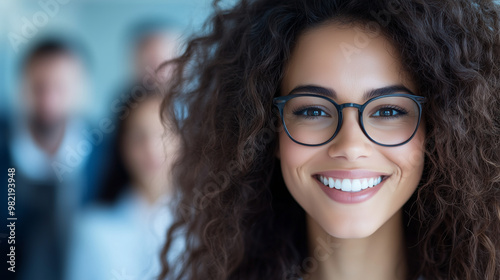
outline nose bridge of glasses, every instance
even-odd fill
[[[353,107],[358,109],[358,112],[361,112],[362,110],[363,105],[362,105],[355,103],[344,103],[339,105],[338,104],[338,108],[339,112],[342,112],[344,108],[346,108]]]
[[[358,108],[358,109],[362,107],[362,105],[355,103],[342,103],[344,104],[339,104],[339,109],[341,109],[349,107],[353,107]]]
[[[340,117],[338,126],[337,131],[335,135],[336,135],[341,132],[340,131],[346,119],[346,115],[343,113],[343,109],[346,108],[352,107],[357,109],[357,114],[361,119],[361,116],[363,105],[362,105],[355,103],[344,103],[338,105],[338,109],[340,114]],[[359,128],[363,133],[362,123],[362,120],[357,120],[356,118],[356,122],[358,122]]]

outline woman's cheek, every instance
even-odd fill
[[[278,157],[280,157],[282,174],[284,181],[288,190],[297,202],[306,210],[315,209],[314,205],[321,200],[322,193],[320,192],[315,180],[312,176],[313,171],[309,169],[313,166],[318,166],[318,164],[321,160],[325,160],[327,153],[324,146],[316,147],[311,147],[300,145],[292,141],[285,132],[279,134],[279,150]]]
[[[393,187],[400,186],[410,186],[415,189],[421,178],[423,170],[425,157],[424,144],[424,129],[420,129],[411,141],[404,145],[398,147],[384,148],[384,156],[396,166],[396,173],[399,183],[397,184],[392,184]]]

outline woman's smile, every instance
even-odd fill
[[[390,176],[389,174],[385,173],[360,169],[356,169],[352,170],[336,170],[320,172],[312,176],[319,186],[330,199],[339,203],[360,203],[369,199],[377,193]]]

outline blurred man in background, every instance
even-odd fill
[[[21,76],[20,109],[13,118],[8,146],[10,153],[10,166],[16,168],[16,213],[18,219],[16,227],[17,263],[17,279],[47,279],[56,280],[61,279],[64,266],[66,244],[70,235],[68,225],[76,212],[82,204],[89,192],[88,178],[95,175],[88,170],[89,159],[95,147],[85,136],[88,126],[81,115],[76,114],[85,94],[86,83],[85,62],[78,45],[63,40],[47,39],[36,44],[26,56],[21,67]]]

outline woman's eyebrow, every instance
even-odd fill
[[[414,94],[411,90],[406,87],[402,85],[391,85],[384,87],[370,90],[364,93],[363,97],[365,101],[366,100],[379,96],[384,95],[395,93],[399,93],[404,92],[410,94]],[[292,94],[301,93],[314,93],[324,95],[333,99],[337,99],[337,94],[335,90],[315,85],[302,85],[296,87],[290,91],[288,95]]]
[[[391,94],[396,93],[403,93],[414,94],[411,90],[406,87],[402,85],[392,85],[384,87],[380,88],[374,89],[367,91],[363,96],[365,101],[366,100],[367,100],[378,96]]]
[[[321,94],[329,97],[333,99],[335,99],[337,96],[336,92],[332,89],[314,85],[301,85],[303,86],[298,86],[291,90],[288,94],[288,95],[298,93],[312,93]]]

